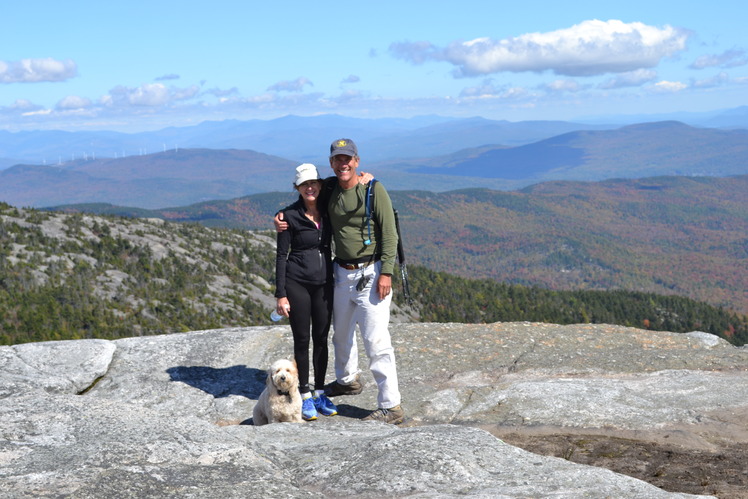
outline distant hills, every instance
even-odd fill
[[[19,165],[0,171],[0,200],[16,206],[41,207],[63,204],[106,202],[119,205],[147,208],[188,205],[199,201],[232,198],[259,192],[292,190],[292,175],[296,162],[252,151],[240,150],[181,149],[153,154],[112,159],[79,160],[60,166]]]
[[[699,128],[748,128],[748,106],[709,112],[614,116],[574,122],[558,121],[535,121],[513,122],[480,118],[454,118],[439,116],[419,116],[407,119],[395,118],[368,119],[347,117],[338,115],[288,116],[270,120],[238,120],[208,121],[192,126],[178,127],[135,133],[46,130],[13,132],[0,130],[0,169],[18,164],[53,165],[88,158],[117,158],[183,149],[235,149],[252,150],[298,162],[319,162],[325,159],[327,145],[337,137],[350,137],[357,141],[367,162],[375,162],[441,156],[465,149],[488,145],[521,146],[573,131],[615,129],[626,125],[664,121],[678,121]]]
[[[546,122],[511,123],[477,118],[458,120],[432,116],[401,120],[367,120],[328,115],[310,118],[290,117],[271,121],[217,122],[140,134],[40,132],[0,132],[0,157],[54,154],[66,146],[89,152],[45,164],[17,164],[0,171],[0,200],[19,207],[64,207],[68,210],[144,216],[238,228],[270,228],[270,215],[294,199],[291,188],[294,167],[301,161],[316,162],[322,175],[330,174],[325,151],[332,137],[354,137],[362,154],[362,169],[373,172],[387,187],[399,209],[412,261],[432,269],[464,276],[557,289],[617,289],[679,295],[748,313],[748,129],[701,128],[673,120],[620,126]],[[125,145],[138,153],[114,152],[114,158],[100,152],[108,147],[115,150]],[[738,124],[748,113],[739,108],[731,118]]]
[[[520,188],[534,183],[552,180],[601,180],[613,178],[635,178],[663,175],[718,176],[748,174],[748,129],[724,130],[692,127],[678,122],[658,122],[626,126],[614,130],[594,131],[575,131],[517,147],[492,146],[460,151],[446,157],[399,161],[391,166],[384,164],[381,172],[374,166],[377,176],[400,189],[407,178],[415,182],[418,175],[418,185],[429,190],[443,190],[435,187],[449,183],[454,187],[479,186],[506,189]]]
[[[663,122],[632,125],[610,130],[575,130],[521,145],[511,146],[499,143],[501,139],[525,137],[538,136],[572,126],[568,123],[546,122],[513,124],[474,119],[431,124],[412,130],[404,130],[379,150],[391,155],[402,154],[402,159],[373,162],[361,145],[362,169],[372,172],[392,190],[420,189],[439,192],[462,188],[482,187],[500,190],[511,190],[550,180],[601,180],[613,178],[636,178],[661,175],[709,176],[741,175],[748,172],[748,129],[726,130],[694,127],[678,122]],[[113,204],[151,209],[185,205],[208,200],[229,199],[255,193],[290,190],[295,160],[271,154],[266,150],[280,148],[279,142],[268,139],[263,152],[245,149],[199,149],[177,148],[154,153],[114,158],[88,156],[58,165],[17,165],[0,171],[0,200],[17,206],[46,207],[65,204],[108,202]],[[318,145],[322,154],[315,162],[323,176],[331,173],[324,152],[327,142]],[[428,150],[434,152],[456,148],[447,154],[416,158],[407,156]],[[231,123],[224,123],[214,131],[217,136],[226,131]],[[309,131],[298,129],[297,134],[300,143]],[[476,145],[479,141],[492,139],[496,142]],[[290,154],[292,140],[286,140]]]
[[[407,119],[363,119],[332,115],[310,117],[288,116],[272,120],[237,120],[211,121],[188,127],[173,127],[142,133],[38,131],[10,132],[0,130],[0,168],[20,163],[58,165],[81,159],[118,158],[185,149],[234,149],[253,150],[299,162],[319,163],[326,158],[326,150],[332,140],[342,137],[354,138],[367,161],[374,161],[442,155],[462,149],[490,144],[522,145],[575,130],[616,128],[621,125],[590,125],[559,121],[508,122],[476,118],[455,119],[436,116],[424,116]]]

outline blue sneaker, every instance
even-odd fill
[[[317,419],[318,414],[317,410],[315,406],[316,405],[312,397],[310,397],[303,400],[302,405],[302,418],[307,421],[312,421]]]
[[[318,412],[326,416],[332,416],[338,414],[337,408],[324,394],[320,394],[320,395],[313,397],[314,405]]]

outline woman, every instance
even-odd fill
[[[276,284],[277,312],[289,318],[294,341],[294,355],[299,374],[299,384],[302,397],[302,418],[308,421],[317,419],[318,412],[329,417],[338,413],[336,407],[324,394],[325,375],[328,367],[328,336],[331,322],[333,285],[331,250],[331,228],[324,215],[323,207],[317,205],[317,199],[323,186],[315,165],[306,163],[297,167],[294,187],[299,193],[299,199],[283,210],[283,218],[288,224],[288,230],[277,233]],[[309,360],[310,326],[312,344],[312,363],[314,371],[314,392],[312,393],[309,384]]]

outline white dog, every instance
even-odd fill
[[[262,392],[253,410],[253,424],[257,426],[279,422],[302,422],[301,414],[302,402],[298,387],[298,372],[295,362],[287,359],[280,359],[273,363],[269,369],[265,388]]]

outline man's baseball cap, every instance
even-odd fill
[[[339,155],[347,155],[353,157],[358,157],[357,145],[350,139],[344,138],[333,141],[330,147],[330,158]]]

